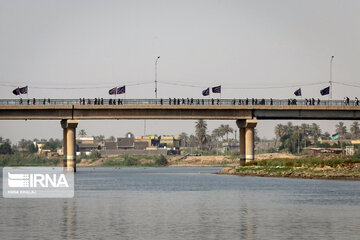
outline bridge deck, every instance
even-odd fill
[[[87,102],[80,104],[80,100],[69,99],[57,100],[52,99],[50,102],[37,99],[34,104],[31,100],[28,104],[25,100],[21,105],[18,99],[7,100],[3,99],[0,102],[0,119],[235,119],[250,119],[255,117],[259,119],[317,119],[350,120],[360,120],[360,107],[353,101],[346,104],[342,101],[324,101],[314,105],[306,105],[304,100],[296,102],[297,105],[288,105],[288,100],[272,100],[272,106],[269,99],[265,100],[262,104],[252,104],[251,100],[246,104],[245,99],[236,100],[228,99],[223,99],[217,104],[216,99],[213,106],[211,99],[206,99],[206,102],[198,104],[197,99],[194,104],[188,103],[183,104],[181,99],[179,105],[170,104],[164,100],[161,105],[160,100],[150,99],[135,99],[123,100],[122,104],[118,105],[109,104],[109,100],[103,100],[104,105],[94,105],[94,101],[91,100],[92,104],[87,104]],[[72,104],[61,104],[63,103],[74,103]]]

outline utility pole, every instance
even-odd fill
[[[159,55],[156,59],[155,64],[155,97],[157,101],[157,64],[160,57]]]
[[[331,56],[330,65],[330,82],[329,80],[330,86],[330,100],[332,100],[333,85],[331,84],[333,83],[332,78],[332,64],[334,57],[335,56]]]

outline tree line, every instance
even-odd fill
[[[237,130],[235,130],[227,124],[222,124],[217,128],[213,129],[209,134],[207,122],[204,120],[199,120],[195,122],[195,130],[194,134],[189,135],[183,131],[179,136],[183,146],[186,147],[197,148],[201,150],[210,150],[215,149],[222,146],[222,143],[226,143],[230,144],[234,142],[234,139],[229,139],[229,134]]]
[[[328,132],[323,133],[319,125],[315,123],[309,124],[293,125],[291,121],[286,124],[280,124],[276,125],[274,130],[276,138],[275,139],[275,147],[278,140],[280,144],[279,150],[286,150],[292,153],[299,153],[303,151],[303,149],[311,145],[314,145],[318,147],[330,147],[329,143],[320,144],[318,140],[332,140],[332,135]],[[358,122],[354,121],[350,127],[350,132],[348,132],[344,122],[340,122],[336,124],[336,128],[335,132],[339,135],[333,138],[339,139],[339,141],[347,139],[360,139],[360,130]],[[340,147],[339,143],[335,143],[334,146],[336,147]]]

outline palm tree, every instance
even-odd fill
[[[221,125],[220,128],[221,130],[227,138],[227,142],[229,142],[228,138],[228,134],[231,133],[233,133],[233,129],[227,124],[225,125]]]
[[[329,132],[325,132],[322,136],[324,140],[329,140],[331,137]]]
[[[321,134],[321,130],[318,124],[314,123],[313,122],[310,128],[311,136],[313,137],[314,143],[315,143]]]
[[[284,134],[284,125],[280,124],[277,124],[275,127],[274,131],[275,133],[276,138],[275,139],[275,147],[279,138],[280,139]]]
[[[217,136],[222,138],[222,141],[224,141],[225,132],[224,131],[224,125],[220,125],[217,129],[214,129],[213,134],[215,130]]]
[[[213,130],[212,133],[211,137],[213,141],[212,142],[216,143],[216,147],[217,153],[218,155],[218,142],[219,144],[218,138],[222,137],[222,134],[220,128],[217,128]]]
[[[80,137],[84,137],[88,135],[87,134],[85,130],[83,129],[81,129],[78,134],[79,134]]]
[[[213,136],[216,140],[220,137],[222,137],[222,134],[220,128],[217,128],[213,130],[212,133]]]
[[[105,140],[105,136],[104,135],[100,135],[98,136],[93,136],[95,141],[100,142]]]
[[[342,139],[346,136],[345,135],[347,132],[346,125],[345,127],[344,122],[339,122],[336,126],[336,133],[338,133],[340,138]]]
[[[293,126],[292,122],[288,122],[285,126],[285,134],[287,135],[291,135],[294,130],[294,126]]]
[[[198,141],[198,145],[201,150],[203,150],[206,142],[206,138],[207,124],[204,120],[201,119],[197,121],[195,127],[195,133]]]
[[[191,147],[195,147],[197,140],[196,138],[192,133],[189,137],[189,146]]]
[[[179,135],[179,136],[182,142],[182,145],[185,147],[187,147],[187,145],[189,138],[187,133],[183,132]]]
[[[355,139],[359,138],[360,132],[359,123],[356,121],[355,121],[351,124],[350,128],[351,136],[354,140]]]

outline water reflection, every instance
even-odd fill
[[[0,225],[1,239],[45,238],[50,239],[223,239],[355,239],[360,235],[360,191],[359,182],[345,181],[326,181],[291,179],[260,178],[212,175],[217,169],[208,168],[144,169],[79,169],[76,179],[76,193],[74,199],[0,199]]]
[[[62,230],[63,236],[63,238],[66,239],[71,239],[75,237],[76,233],[77,222],[76,219],[76,205],[74,201],[75,200],[70,199],[69,201],[68,199],[64,201],[63,206],[63,222],[62,220],[63,227],[62,225],[63,231]]]

